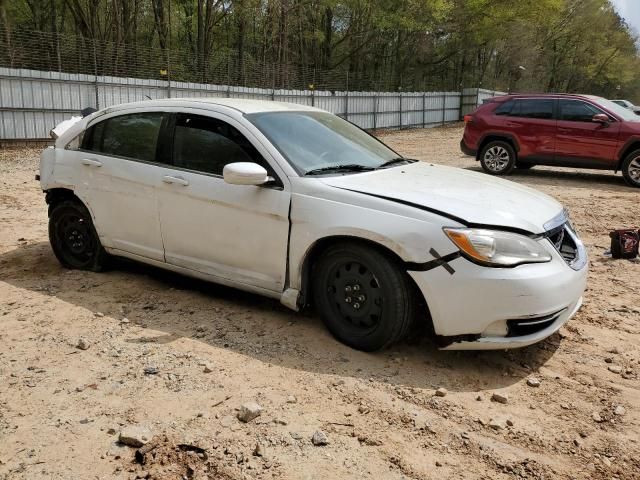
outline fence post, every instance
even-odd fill
[[[96,53],[95,40],[92,40],[93,49],[94,71],[95,84],[94,82],[95,95],[96,109],[100,109],[99,104],[99,87],[98,82],[97,61],[97,57]]]
[[[170,66],[171,58],[171,3],[173,2],[168,2],[168,28],[166,52],[167,74],[167,98],[171,98],[171,64]]]
[[[403,125],[402,120],[403,111],[402,108],[402,101],[403,95],[402,97],[402,92],[400,92],[399,99],[399,129],[401,130]]]
[[[347,89],[345,92],[345,120],[349,121],[348,120],[349,114],[348,106],[349,108],[349,93]]]
[[[373,99],[373,130],[376,130],[377,126],[377,119],[378,101],[378,97],[377,92],[374,92]]]
[[[459,119],[460,121],[463,120],[463,115],[464,95],[464,88],[461,87],[461,89],[459,95],[460,99],[459,104]]]
[[[443,99],[442,118],[442,123],[443,127],[445,125],[446,117],[446,111],[447,93],[445,92],[443,92]]]
[[[426,93],[427,92],[423,91],[422,100],[422,128],[424,129],[426,126]]]

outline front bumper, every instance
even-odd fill
[[[547,263],[522,265],[514,268],[490,268],[477,265],[461,257],[448,263],[456,271],[452,275],[442,267],[423,272],[409,272],[423,294],[428,305],[436,335],[445,349],[501,349],[523,347],[542,340],[555,332],[574,315],[581,305],[588,272],[586,263],[578,270],[571,268],[548,241],[553,260]],[[540,319],[540,330],[512,328],[519,323],[535,322]]]
[[[543,340],[558,331],[568,320],[572,318],[582,305],[583,299],[581,296],[576,303],[563,311],[555,320],[552,324],[543,329],[531,334],[514,337],[502,337],[494,336],[480,337],[473,341],[465,341],[465,340],[454,342],[442,347],[443,350],[483,350],[510,349],[524,347],[534,344]]]

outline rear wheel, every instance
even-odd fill
[[[508,142],[496,140],[490,142],[484,146],[480,153],[480,162],[484,171],[493,175],[506,175],[512,172],[516,164],[516,152]]]
[[[51,207],[49,222],[49,237],[53,252],[62,265],[66,268],[99,271],[103,269],[106,261],[107,255],[101,244],[92,222],[91,217],[86,207],[77,201],[71,200],[65,200]]]
[[[337,339],[353,348],[365,351],[376,351],[402,339],[407,333],[415,317],[417,306],[415,290],[407,275],[396,262],[374,248],[364,245],[345,243],[332,246],[326,250],[314,267],[313,290],[315,303],[326,326]]]
[[[622,166],[622,173],[625,180],[628,184],[634,187],[640,187],[640,150],[635,150],[628,155],[625,159]]]

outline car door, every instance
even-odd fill
[[[85,133],[81,150],[76,153],[82,180],[82,188],[88,205],[94,216],[94,224],[104,246],[124,253],[164,262],[164,255],[155,190],[160,171],[156,156],[158,140],[163,123],[168,122],[169,114],[161,112],[145,112],[120,114],[103,119],[89,127]]]
[[[519,142],[518,156],[522,159],[529,159],[543,162],[552,160],[555,148],[556,128],[556,121],[553,116],[554,100],[549,98],[525,98],[513,100],[513,104],[510,110],[505,116],[503,121],[508,130],[515,134]]]
[[[559,99],[558,104],[558,130],[556,142],[556,153],[555,160],[558,165],[563,165],[581,167],[606,168],[614,168],[619,139],[620,123],[608,114],[596,106],[580,99]],[[605,114],[612,120],[607,124],[593,122],[593,116],[597,114]]]
[[[234,282],[281,293],[285,284],[288,246],[290,194],[279,179],[266,186],[229,185],[223,180],[222,172],[224,165],[235,162],[254,162],[262,164],[273,177],[279,176],[273,168],[274,162],[267,162],[268,152],[251,133],[238,122],[222,114],[206,113],[179,113],[174,116],[172,147],[173,165],[164,169],[161,174],[163,182],[158,188],[158,207],[167,263],[211,275]]]

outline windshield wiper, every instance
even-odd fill
[[[305,173],[305,176],[310,175],[316,175],[325,173],[336,172],[353,172],[370,171],[375,169],[373,167],[356,164],[345,164],[341,165],[328,166],[324,167],[310,170]]]
[[[417,160],[410,159],[401,157],[398,157],[385,162],[384,163],[377,167],[377,169],[381,169],[389,167],[394,165],[408,163],[413,163],[417,161]]]

